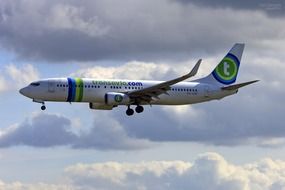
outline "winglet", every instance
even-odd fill
[[[197,63],[195,65],[191,71],[188,75],[189,78],[196,75],[200,66],[200,65],[202,61],[202,59],[199,59]]]
[[[253,80],[255,81],[251,81],[243,83],[233,85],[220,88],[223,90],[236,90],[240,88],[248,85],[259,81],[260,80]]]

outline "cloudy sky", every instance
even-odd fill
[[[0,0],[0,7],[0,189],[105,189],[145,189],[149,190],[170,189],[181,189],[274,190],[285,189],[285,117],[284,84],[285,56],[285,0],[254,0],[250,1],[206,0],[127,0],[123,1],[105,0]],[[149,79],[166,80],[184,74],[189,70],[199,58],[204,58],[197,77],[201,77],[209,73],[235,42],[244,42],[246,46],[238,79],[241,82],[257,79],[262,81],[240,90],[238,94],[221,100],[197,105],[172,107],[162,106],[145,107],[145,113],[129,117],[125,115],[125,106],[111,111],[90,111],[87,104],[48,103],[46,112],[40,111],[40,105],[33,102],[17,93],[20,88],[39,78],[77,76],[81,77],[135,79]]]

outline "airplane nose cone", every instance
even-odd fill
[[[21,89],[20,88],[19,93],[25,96],[27,96],[27,87]]]

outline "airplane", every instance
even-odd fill
[[[103,79],[81,78],[52,78],[35,81],[26,87],[22,88],[19,92],[26,97],[31,98],[34,102],[42,104],[41,109],[46,110],[45,101],[62,102],[78,102],[89,103],[89,109],[110,110],[118,106],[127,106],[126,114],[130,116],[134,114],[134,110],[130,106],[136,106],[135,110],[138,114],[144,111],[144,105],[182,105],[199,103],[214,100],[218,100],[230,95],[237,93],[240,88],[259,81],[255,80],[243,83],[235,84],[245,44],[241,43],[236,43],[208,76],[191,81],[184,81],[196,75],[202,60],[200,59],[189,73],[180,77],[167,81],[139,80],[115,80]]]

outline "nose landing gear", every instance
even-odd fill
[[[33,99],[33,102],[40,103],[42,104],[41,109],[42,110],[44,110],[42,111],[46,110],[45,102],[41,100]]]
[[[41,106],[41,110],[44,110],[42,111],[46,110],[46,106],[44,104]]]

